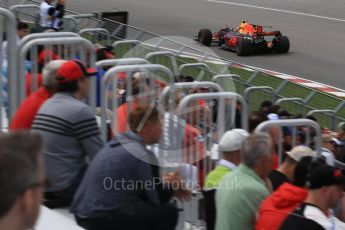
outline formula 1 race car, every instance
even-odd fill
[[[282,35],[281,31],[263,31],[263,26],[251,24],[244,20],[237,29],[226,27],[213,34],[209,29],[200,29],[198,35],[193,38],[197,41],[209,47],[213,43],[217,43],[219,47],[223,49],[235,51],[238,56],[246,56],[250,55],[255,52],[268,52],[273,51],[277,53],[287,53],[290,47],[290,43],[288,37]],[[274,36],[271,41],[264,39],[268,36]]]

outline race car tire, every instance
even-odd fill
[[[238,56],[248,56],[250,55],[252,51],[251,46],[251,41],[247,39],[242,39],[239,41],[238,42],[236,46],[236,52]]]
[[[275,45],[274,48],[277,53],[286,53],[288,52],[290,47],[290,43],[288,37],[284,36],[281,36]]]
[[[212,42],[212,34],[211,30],[207,29],[201,29],[200,31],[199,29],[198,37],[198,41],[206,46],[210,46]]]

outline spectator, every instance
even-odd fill
[[[283,230],[290,229],[316,230],[333,229],[344,229],[344,223],[341,222],[335,217],[330,209],[336,207],[343,196],[343,192],[345,184],[345,177],[339,170],[327,165],[323,165],[312,168],[309,179],[309,189],[307,198],[302,204],[291,213],[288,216],[283,222],[279,229]],[[340,224],[343,227],[339,228]]]
[[[109,46],[105,47],[100,44],[95,44],[94,47],[95,47],[96,55],[96,60],[99,61],[110,59],[115,59],[115,55],[113,53],[113,47]],[[97,107],[101,106],[101,86],[102,78],[105,74],[107,70],[108,70],[113,66],[107,66],[103,67],[97,67],[96,82],[96,90],[97,88],[96,95],[97,93],[96,105]],[[118,77],[119,77],[118,81],[123,80],[121,79],[120,78],[120,73],[118,73]],[[126,75],[126,73],[124,71],[122,74]],[[111,93],[112,94],[113,94],[112,90]]]
[[[203,194],[205,198],[205,211],[207,227],[208,230],[214,230],[216,212],[214,196],[215,190],[219,185],[224,176],[237,168],[241,161],[240,150],[243,143],[249,134],[245,130],[241,129],[235,129],[226,132],[222,137],[219,142],[219,150],[223,155],[223,159],[221,159],[217,167],[207,175],[204,188]]]
[[[334,153],[336,148],[336,145],[331,134],[329,133],[326,133],[322,134],[322,142],[323,144],[321,154],[325,160],[328,165],[333,166],[334,166],[335,162],[335,157]]]
[[[118,135],[102,149],[91,164],[75,197],[71,210],[76,216],[78,224],[87,229],[100,229],[104,230],[113,229],[143,229],[147,230],[164,229],[174,229],[177,222],[177,209],[168,202],[174,193],[181,199],[188,199],[190,195],[189,191],[185,190],[179,186],[181,182],[177,173],[173,173],[169,174],[164,177],[164,183],[160,178],[158,160],[152,152],[146,149],[146,145],[151,145],[159,142],[162,132],[158,111],[155,107],[143,104],[138,106],[130,112],[129,121],[130,131]],[[165,182],[174,182],[174,187],[167,188]],[[132,187],[128,187],[131,183]],[[139,184],[145,185],[144,187]]]
[[[237,169],[225,176],[218,189],[216,195],[216,211],[217,215],[216,222],[216,230],[233,229],[244,229],[249,230],[254,228],[255,224],[255,215],[258,210],[261,203],[269,194],[268,190],[265,183],[265,180],[272,168],[272,141],[269,135],[265,133],[256,133],[249,136],[243,143],[241,151],[241,156],[242,162]]]
[[[216,189],[219,185],[224,176],[230,172],[236,169],[239,164],[240,164],[241,160],[240,150],[243,143],[249,134],[245,130],[241,129],[232,129],[234,130],[227,131],[222,137],[219,142],[219,150],[223,155],[223,159],[220,160],[218,166],[212,171],[207,175],[205,183],[205,189],[209,190],[210,189]]]
[[[17,24],[17,28],[16,43],[17,47],[20,45],[21,39],[28,35],[29,33],[29,26],[27,23],[19,21]],[[6,41],[5,40],[2,44],[1,50],[2,54],[2,63],[3,67],[7,67],[8,53],[7,46],[8,48],[8,42]]]
[[[33,121],[37,112],[43,103],[55,93],[57,89],[56,75],[57,71],[60,67],[65,61],[62,60],[50,61],[44,68],[43,71],[43,79],[42,86],[37,91],[33,93],[24,100],[14,116],[10,124],[10,130],[14,131],[20,129],[30,129]]]
[[[337,136],[336,134],[338,140],[342,143],[342,146],[340,150],[340,161],[345,162],[345,123],[342,123],[338,128],[337,132]]]
[[[262,102],[260,108],[260,113],[262,113],[267,116],[270,112],[271,114],[271,110],[273,105],[271,101],[267,100],[266,100]]]
[[[274,150],[272,167],[273,169],[277,169],[279,165],[279,158],[278,153],[280,143],[281,145],[280,139],[281,135],[282,137],[282,129],[278,126],[272,126],[268,128],[268,132],[270,135],[272,139],[273,145]]]
[[[148,102],[148,98],[151,94],[149,86],[148,77],[145,73],[137,72],[133,74],[132,81],[132,91],[131,96],[133,96],[131,102],[131,108],[128,108],[128,101],[117,108],[116,112],[117,114],[116,118],[118,119],[113,123],[117,125],[115,126],[117,127],[113,127],[113,131],[115,134],[120,133],[126,132],[127,130],[128,111],[135,109],[135,107],[142,103],[146,103]]]
[[[256,230],[278,230],[281,224],[288,214],[300,205],[307,197],[306,182],[310,167],[313,158],[309,156],[302,158],[297,164],[294,171],[294,178],[293,183],[286,182],[283,184],[274,192],[262,202],[256,224]]]
[[[307,156],[314,157],[316,156],[314,152],[309,148],[304,146],[296,146],[290,151],[286,153],[287,155],[284,161],[277,169],[272,171],[269,175],[268,177],[273,190],[274,191],[276,191],[283,183],[288,182],[293,182],[293,175],[296,167],[298,163],[303,157]]]
[[[32,86],[34,81],[37,81],[34,83],[37,90],[42,84],[42,73],[43,69],[46,64],[47,63],[52,60],[57,60],[61,59],[57,54],[48,49],[42,50],[39,49],[37,64],[37,71],[36,73],[32,73],[31,69],[26,73],[25,78],[26,95],[29,96],[32,92]],[[37,63],[31,63],[35,65]]]
[[[42,190],[45,185],[45,179],[41,153],[42,146],[41,139],[36,135],[26,132],[17,132],[19,133],[0,134],[0,192],[0,229],[5,230],[24,230],[33,228],[39,213],[40,206],[42,199]]]
[[[252,133],[253,133],[258,125],[263,122],[268,120],[268,119],[265,114],[264,114],[260,112],[255,112],[251,113],[251,114],[249,118],[249,132]]]
[[[96,122],[95,115],[91,108],[81,101],[87,97],[90,86],[90,81],[89,77],[95,75],[94,69],[86,69],[82,63],[76,60],[70,60],[62,64],[58,70],[56,79],[58,83],[57,88],[57,93],[43,104],[39,110],[32,125],[32,129],[43,137],[46,148],[44,152],[45,164],[47,174],[53,185],[45,191],[46,205],[52,208],[67,206],[69,205],[87,167],[86,158],[87,156],[91,161],[103,145],[99,135],[99,130]]]
[[[2,79],[0,79],[3,83],[2,88],[0,88],[2,96],[2,101],[0,101],[1,105],[4,107],[8,107],[9,100],[8,97],[8,87],[9,89],[8,82],[8,71],[7,67],[8,63],[8,41],[4,41],[1,43],[0,58],[0,65],[2,65],[0,69],[0,74]],[[29,34],[29,28],[28,24],[20,21],[17,24],[16,47],[17,45],[17,48],[20,44],[22,38]]]
[[[65,4],[65,0],[58,0],[56,5],[55,7],[51,5],[54,0],[43,0],[43,1],[40,6],[40,10],[39,13],[40,17],[40,21],[39,23],[41,32],[51,29],[58,31],[60,28],[62,24],[62,19],[64,15]]]
[[[290,119],[290,118],[292,115],[286,110],[280,110],[279,112],[278,110],[278,115],[280,119]]]

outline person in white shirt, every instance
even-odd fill
[[[40,8],[39,14],[40,20],[39,24],[40,26],[42,31],[48,30],[49,29],[53,29],[57,32],[60,28],[62,23],[62,19],[64,15],[65,4],[65,0],[58,0],[56,6],[51,5],[55,1],[53,0],[45,0],[41,3]]]
[[[27,23],[19,21],[17,24],[17,30],[16,43],[17,47],[19,46],[22,38],[29,34],[29,27]],[[1,51],[2,63],[3,67],[5,67],[7,66],[8,54],[7,48],[8,46],[8,42],[6,41],[4,41],[1,46]]]
[[[1,74],[1,79],[3,83],[3,87],[0,89],[2,94],[2,101],[0,101],[0,102],[3,107],[7,107],[8,105],[8,83],[7,76],[8,56],[8,41],[6,40],[4,41],[3,41],[1,45],[0,56]],[[21,22],[19,21],[17,24],[17,29],[16,44],[17,48],[20,44],[22,38],[29,34],[29,27],[27,23]]]
[[[331,134],[323,134],[322,137],[323,144],[321,154],[325,161],[326,161],[327,165],[334,166],[335,162],[335,157],[334,153],[335,149],[335,144],[336,144],[334,140],[333,139]]]

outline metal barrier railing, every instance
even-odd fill
[[[233,92],[237,92],[237,94],[240,89],[239,90],[236,86],[236,82],[238,84],[243,84],[243,83],[239,75],[233,74],[217,74],[219,75],[215,75],[212,79],[213,82],[215,82],[220,85],[226,90],[224,91]]]
[[[119,65],[135,65],[146,64],[150,64],[147,60],[139,58],[124,58],[120,59],[112,59],[104,60],[96,62],[96,67],[111,67]]]
[[[271,96],[271,101],[274,102],[276,98],[275,92],[274,91],[272,87],[264,86],[253,86],[245,89],[244,96],[248,104],[250,101],[251,95],[252,95],[254,91],[264,92],[264,93],[272,95]]]
[[[83,29],[78,32],[79,36],[83,37],[84,36],[88,34],[91,34],[91,38],[87,39],[91,41],[93,44],[100,43],[106,43],[106,45],[110,46],[112,42],[111,41],[111,36],[109,31],[103,28],[86,28],[88,29]]]
[[[203,82],[194,81],[196,82],[192,82],[176,83],[174,85],[176,90],[179,89],[192,89],[204,87],[209,89],[212,93],[214,91],[218,92],[222,92],[224,91],[222,87],[219,85],[213,82],[201,81]],[[169,86],[166,86],[161,93],[160,98],[160,103],[163,107],[165,106],[166,98],[166,97],[171,90]]]
[[[22,21],[29,21],[38,22],[39,18],[39,7],[38,5],[30,4],[23,4],[21,5],[13,5],[10,7],[10,11],[13,12],[16,18]]]
[[[197,168],[195,173],[191,167],[187,170],[187,174],[196,174],[196,178],[198,178],[199,189],[194,191],[196,194],[196,198],[189,202],[181,204],[183,212],[181,214],[183,220],[189,222],[193,225],[202,225],[197,215],[198,211],[198,199],[200,199],[200,189],[206,176],[213,168],[212,162],[210,154],[207,154],[219,140],[224,132],[225,120],[220,118],[215,120],[212,118],[206,121],[211,128],[206,131],[204,129],[200,129],[202,132],[201,136],[196,138],[194,137],[183,128],[187,125],[197,127],[203,120],[198,117],[203,114],[207,108],[208,103],[207,102],[215,100],[219,101],[217,111],[218,115],[228,107],[229,107],[233,117],[235,116],[236,110],[233,109],[239,100],[243,107],[243,118],[248,117],[248,112],[247,105],[243,97],[238,94],[229,92],[219,92],[217,93],[201,93],[191,94],[184,97],[179,104],[177,109],[178,123],[183,125],[177,129],[177,151],[172,153],[170,164],[184,166],[186,163],[191,164]],[[247,129],[248,125],[248,119],[243,119],[242,124],[244,129]],[[199,105],[200,100],[204,101],[203,105]],[[188,141],[193,144],[192,146],[188,145]]]
[[[142,44],[141,43],[141,42],[137,40],[125,40],[121,41],[117,41],[113,43],[113,47],[115,52],[117,52],[117,50],[120,46],[127,45],[127,46],[129,45],[133,48],[127,52],[126,53],[126,54],[121,57],[128,58],[132,57],[140,57],[137,53],[137,49],[135,47]]]
[[[315,122],[311,120],[307,119],[291,119],[287,120],[276,120],[266,121],[260,124],[255,130],[255,132],[269,131],[268,130],[269,128],[276,127],[293,127],[295,131],[298,126],[302,126],[307,127],[307,134],[309,137],[309,129],[312,128],[315,132],[314,142],[315,146],[314,148],[319,157],[321,156],[322,148],[322,134],[320,126]],[[335,160],[335,167],[345,170],[345,165],[344,163],[337,160]],[[281,151],[278,152],[281,162],[281,157],[282,153]],[[310,144],[309,140],[311,139],[307,138],[307,144]],[[292,133],[294,133],[293,138],[294,140],[296,137],[295,132]],[[281,140],[281,136],[279,136],[279,140]]]
[[[224,91],[221,86],[213,82],[210,82],[205,81],[201,82],[193,82],[175,83],[174,86],[175,90],[184,89],[190,89],[189,90],[203,87],[208,89],[209,91],[210,89],[210,93],[219,92],[217,93],[222,92]],[[176,92],[172,92],[172,91],[169,86],[166,86],[161,93],[160,98],[160,106],[161,104],[164,109],[166,106],[166,101],[167,95],[173,93],[173,94]],[[218,119],[221,120],[225,120],[223,100],[221,103],[218,108],[222,111],[217,115],[219,115]],[[174,101],[175,97],[171,98],[169,96],[169,105],[176,103]],[[224,126],[221,126],[220,129],[223,129],[219,132],[221,136],[224,132]],[[200,130],[204,133],[206,132],[206,126],[203,126],[204,130]],[[170,132],[170,136],[174,135],[174,133]],[[171,127],[171,124],[169,124],[169,127]],[[173,130],[169,129],[169,132]],[[172,112],[174,111],[169,111]]]
[[[329,118],[331,119],[331,125],[330,129],[333,130],[337,129],[336,128],[336,112],[333,110],[312,110],[307,113],[308,116],[312,116],[316,114],[320,114],[320,113],[324,115],[326,114],[330,114]]]
[[[43,52],[49,50],[48,54],[44,58],[49,60],[43,60],[47,62],[52,59],[52,55],[55,54],[59,56],[59,58],[70,59],[74,59],[78,58],[85,64],[90,67],[93,67],[96,61],[96,56],[93,45],[87,40],[79,37],[60,37],[56,38],[46,38],[28,39],[28,41],[19,48],[18,53],[19,58],[18,63],[19,68],[18,79],[19,88],[18,93],[17,107],[25,97],[27,90],[25,87],[25,74],[26,76],[25,64],[29,50],[32,64],[31,74],[30,78],[33,76],[31,80],[32,86],[33,89],[37,88],[38,65],[39,51],[39,47],[43,45]],[[94,108],[96,104],[96,88],[91,87],[90,91],[89,104]],[[91,84],[95,86],[95,79],[91,78]],[[52,47],[55,46],[55,49]]]
[[[15,16],[8,10],[0,8],[1,25],[5,25],[0,28],[1,34],[3,34],[3,28],[6,28],[7,42],[7,50],[4,52],[7,52],[7,67],[4,67],[1,62],[0,70],[1,77],[0,81],[2,85],[3,79],[3,71],[2,73],[3,68],[7,68],[8,95],[8,104],[9,108],[8,110],[9,114],[9,118],[12,118],[17,108],[16,98],[17,86],[16,88],[17,67],[16,62],[17,64],[16,55],[16,26],[17,22]],[[3,114],[1,110],[0,118],[1,126],[4,124],[2,124],[3,118]],[[1,97],[1,106],[2,106],[3,102]],[[3,91],[3,87],[1,86],[0,90]],[[3,38],[1,35],[1,42]],[[2,97],[2,92],[1,93],[1,95]]]
[[[128,103],[127,116],[128,116],[132,98],[131,96],[132,88],[132,76],[134,72],[148,72],[146,71],[155,72],[159,71],[167,76],[167,79],[162,78],[158,75],[154,77],[148,74],[147,76],[153,80],[157,80],[162,81],[174,88],[174,77],[170,70],[164,66],[155,64],[145,64],[141,65],[126,65],[116,66],[108,70],[105,74],[102,79],[101,90],[101,95],[106,95],[106,88],[110,80],[114,89],[116,89],[118,84],[118,72],[126,72],[126,77],[127,83],[126,92],[128,92],[126,103]],[[102,110],[101,114],[102,118],[101,122],[101,133],[103,140],[106,140],[107,135],[106,122],[107,118],[106,115],[106,111],[107,107],[105,97],[101,101],[101,110]],[[118,133],[117,121],[116,116],[112,118],[114,122],[113,127],[113,133]],[[111,107],[117,110],[118,104],[117,100],[114,100]],[[150,89],[154,88],[152,80],[150,83]],[[113,114],[117,114],[114,110]],[[173,110],[172,106],[170,109]],[[172,97],[175,95],[171,95]]]
[[[62,20],[63,22],[63,30],[66,31],[77,32],[86,28],[97,28],[101,27],[101,21],[96,19],[95,18],[95,14],[78,14],[76,15],[68,15],[64,16]]]
[[[63,32],[59,33],[36,33],[25,36],[21,41],[20,45],[17,49],[17,56],[20,57],[20,52],[27,43],[36,39],[60,38],[71,37],[80,38],[77,34],[69,32]],[[35,57],[39,59],[39,54],[38,50],[34,50],[30,55],[30,62],[27,62],[30,67],[30,72],[31,74],[30,79],[31,83],[29,87],[30,88],[29,90],[26,86],[26,90],[25,93],[28,94],[28,92],[33,92],[37,89],[38,85],[39,68],[38,65],[39,65],[38,61],[35,61]],[[49,54],[45,55],[42,56],[46,56],[41,64],[42,65],[46,64],[47,62],[53,58],[53,52],[52,52],[48,55]],[[19,68],[19,72],[18,75],[21,76],[26,73],[26,69],[23,69]],[[62,58],[62,49],[54,51],[58,55]],[[50,47],[49,51],[52,51],[52,47]],[[27,56],[25,60],[28,58]]]
[[[322,139],[320,126],[315,122],[311,120],[307,119],[287,119],[285,120],[274,120],[266,121],[258,125],[258,126],[255,130],[255,132],[263,131],[267,131],[271,128],[280,127],[278,128],[287,127],[292,127],[292,146],[295,146],[297,137],[296,132],[297,128],[301,126],[305,126],[307,127],[306,134],[307,136],[306,145],[310,145],[311,143],[311,137],[310,128],[314,129],[315,135],[315,139],[314,137],[315,145],[315,150],[318,154],[320,157],[321,153]],[[282,144],[283,142],[282,132],[279,132],[278,143],[279,143],[278,150],[278,154],[280,163],[282,162],[283,150]]]
[[[300,98],[280,98],[282,99],[278,99],[275,103],[276,105],[280,105],[286,102],[297,102],[294,104],[299,104],[301,108],[300,109],[300,113],[303,115],[305,115],[305,109],[306,105],[304,100]]]
[[[183,73],[184,70],[188,68],[197,68],[199,72],[196,78],[195,79],[196,81],[200,81],[202,80],[205,73],[205,72],[209,73],[211,72],[209,66],[207,64],[203,63],[190,63],[186,64],[182,64],[179,68],[179,72],[182,73]]]
[[[171,64],[172,69],[175,76],[180,74],[180,73],[177,62],[175,56],[177,55],[172,52],[168,51],[160,51],[158,52],[151,52],[146,55],[145,58],[147,60],[153,59],[158,56],[164,56],[169,57]]]
[[[242,114],[242,126],[243,129],[248,130],[248,119],[244,119],[248,117],[249,113],[248,112],[248,108],[247,104],[242,96],[238,94],[230,92],[222,92],[220,93],[200,93],[189,95],[183,98],[180,103],[178,109],[178,113],[179,119],[183,119],[184,110],[186,109],[189,102],[194,100],[205,99],[212,99],[216,100],[223,99],[231,99],[231,103],[236,105],[237,100],[240,102],[243,107]],[[218,127],[224,127],[224,119],[218,119]],[[179,137],[181,137],[181,133],[180,132]],[[235,111],[232,112],[235,113]]]

